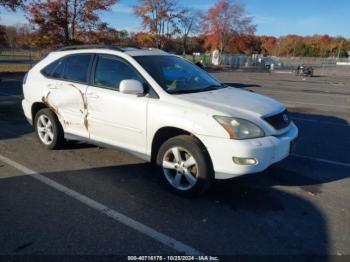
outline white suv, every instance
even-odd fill
[[[40,142],[49,149],[54,149],[64,145],[65,139],[80,140],[106,147],[125,150],[147,161],[156,163],[167,185],[175,192],[186,195],[193,195],[201,193],[210,186],[214,179],[226,179],[250,173],[259,172],[290,155],[291,142],[297,137],[298,129],[289,118],[286,108],[280,103],[270,98],[222,84],[197,66],[180,57],[158,50],[150,50],[101,46],[87,47],[65,47],[51,53],[28,72],[23,83],[24,99],[22,103],[25,115],[29,122],[33,124]]]

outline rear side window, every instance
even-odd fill
[[[63,78],[70,81],[86,83],[87,81],[89,67],[92,56],[91,54],[79,54],[81,55],[76,55],[68,56],[65,60],[65,64],[66,64]]]
[[[62,59],[58,62],[58,64],[54,70],[51,77],[57,79],[62,79],[63,77],[64,69],[65,65],[65,61],[66,60]]]
[[[109,56],[99,56],[96,66],[95,73],[94,84],[95,86],[106,87],[112,89],[119,90],[119,85],[122,80],[131,79],[141,81],[139,82],[144,82],[142,78],[131,65],[117,58]]]
[[[58,61],[55,61],[48,65],[43,69],[41,71],[42,74],[47,77],[50,77],[53,71],[56,67],[60,61],[61,60],[56,60]]]

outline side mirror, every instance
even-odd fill
[[[140,81],[136,80],[129,79],[125,80],[122,80],[120,84],[119,91],[124,94],[129,94],[140,95],[144,94],[144,89],[143,85]]]

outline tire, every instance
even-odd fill
[[[171,191],[183,196],[198,196],[210,188],[214,180],[214,174],[210,158],[207,152],[196,138],[186,135],[180,135],[172,138],[166,141],[160,148],[157,155],[157,166],[165,184],[169,187]]]
[[[58,149],[63,146],[65,141],[64,136],[64,132],[62,127],[56,115],[48,108],[44,108],[39,111],[35,116],[34,125],[35,131],[38,139],[42,145],[49,149]]]

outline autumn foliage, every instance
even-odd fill
[[[0,6],[1,6],[14,11],[17,8],[22,6],[24,1],[25,0],[0,0]]]
[[[107,25],[101,22],[98,12],[106,10],[111,6],[117,2],[117,0],[52,0],[48,1],[36,0],[27,5],[28,16],[28,20],[33,24],[37,26],[37,30],[32,36],[32,41],[35,46],[51,46],[55,45],[88,42],[97,34],[101,33],[103,35],[108,28]]]
[[[203,33],[207,40],[207,46],[212,49],[216,48],[223,52],[228,48],[230,42],[234,37],[238,37],[244,35],[250,35],[254,34],[256,30],[256,26],[252,24],[252,17],[247,16],[245,13],[245,8],[240,4],[227,0],[219,0],[213,7],[209,9],[207,13],[202,18],[202,25]]]
[[[258,54],[280,56],[345,57],[350,49],[350,40],[342,37],[333,37],[326,35],[300,36],[296,35],[289,35],[281,37],[255,35],[256,27],[251,16],[247,15],[244,6],[233,0],[219,0],[210,8],[206,12],[190,9],[185,6],[181,6],[177,0],[138,0],[133,8],[134,14],[141,18],[143,28],[142,32],[129,32],[112,27],[100,19],[101,12],[108,11],[115,3],[117,10],[119,0],[0,0],[0,5],[10,10],[18,8],[24,8],[29,24],[10,26],[0,26],[0,48],[30,48],[34,47],[51,49],[62,45],[91,43],[110,44],[116,44],[126,46],[155,47],[180,54],[184,53],[191,54],[195,52],[210,52],[216,49],[226,53]]]

